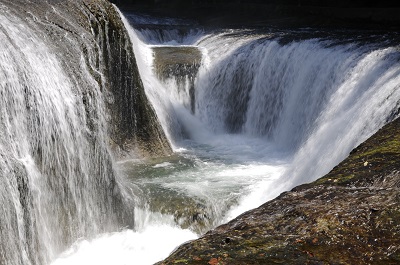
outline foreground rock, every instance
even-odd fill
[[[324,177],[310,184],[302,185],[255,209],[245,213],[228,223],[209,232],[199,239],[182,245],[168,258],[159,264],[277,264],[400,264],[400,120],[398,119],[382,129],[352,152],[350,156]]]

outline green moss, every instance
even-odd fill
[[[378,155],[389,154],[398,154],[398,153],[400,149],[400,137],[394,137],[394,139],[387,141],[380,145],[374,146],[373,148],[366,150],[366,151],[359,154],[354,154],[353,159],[359,159],[373,157]],[[369,160],[364,160],[367,161]]]
[[[329,185],[336,184],[338,185],[347,183],[353,179],[354,179],[355,175],[353,174],[337,174],[334,178],[330,177],[324,177],[319,179],[312,184],[318,185],[325,184]]]
[[[185,264],[188,264],[188,260],[184,259],[179,259],[181,260],[175,260],[174,259],[173,264],[183,264],[181,263]]]

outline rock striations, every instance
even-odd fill
[[[80,88],[84,88],[87,94],[91,93],[91,87],[95,84],[87,82],[83,72],[88,71],[95,83],[101,87],[109,115],[109,122],[108,127],[111,145],[117,156],[135,155],[148,156],[169,155],[172,150],[158,121],[154,110],[146,97],[142,82],[137,67],[130,39],[116,8],[109,1],[101,0],[65,1],[51,0],[47,1],[7,0],[1,0],[0,5],[19,16],[26,16],[26,20],[37,21],[35,26],[45,33],[44,38],[63,62],[65,68],[70,70],[71,77],[75,78]],[[91,102],[87,102],[90,95],[81,99],[87,105],[86,112],[89,122],[96,122],[96,117],[92,117],[93,112],[90,108]]]
[[[142,82],[137,67],[135,58],[129,36],[115,8],[107,1],[91,1],[83,1],[83,5],[86,7],[83,11],[84,15],[89,19],[91,28],[97,42],[99,66],[100,69],[94,69],[100,73],[104,80],[99,80],[111,97],[107,103],[111,114],[110,136],[116,150],[120,151],[118,155],[128,155],[134,153],[139,153],[145,156],[162,156],[170,154],[172,150],[158,121],[154,110],[146,97]]]

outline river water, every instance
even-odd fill
[[[79,243],[66,263],[54,262],[58,264],[84,264],[96,257],[99,264],[151,264],[163,258],[179,244],[194,238],[245,211],[258,206],[296,185],[311,181],[325,174],[349,154],[351,150],[397,115],[400,102],[400,54],[392,36],[369,32],[327,32],[310,29],[285,30],[271,29],[234,29],[206,30],[190,26],[190,22],[171,19],[158,19],[136,14],[127,14],[125,24],[130,34],[143,83],[176,154],[170,157],[143,161],[129,160],[118,162],[120,173],[133,183],[136,196],[135,231],[128,230],[110,235],[105,235],[93,241]],[[181,57],[180,49],[198,50],[201,54],[201,64],[194,74],[189,72],[183,81],[172,74],[163,79],[156,74],[155,51],[161,47],[168,48]],[[191,85],[194,89],[194,100],[190,94]]]
[[[180,244],[193,239],[246,211],[258,206],[297,185],[312,181],[324,175],[348,155],[350,151],[399,114],[400,102],[400,57],[398,37],[395,33],[338,31],[329,32],[312,29],[285,30],[274,28],[204,29],[187,21],[168,18],[156,18],[139,14],[125,14],[124,22],[130,35],[143,84],[174,151],[172,156],[154,159],[126,159],[107,166],[104,171],[105,176],[116,174],[123,180],[135,205],[135,228],[122,228],[112,233],[102,233],[102,229],[93,228],[97,236],[80,238],[59,255],[56,248],[52,265],[76,264],[152,264],[164,258]],[[45,65],[40,69],[34,67],[18,69],[27,76],[26,83],[36,81],[38,89],[30,94],[41,96],[33,101],[33,107],[46,104],[47,113],[38,111],[40,119],[57,121],[53,125],[37,129],[37,142],[44,141],[53,149],[54,141],[41,135],[48,131],[58,137],[56,143],[66,150],[68,161],[50,161],[52,163],[76,163],[65,172],[80,171],[88,180],[92,164],[100,158],[85,161],[87,147],[78,145],[87,141],[83,131],[79,142],[73,139],[85,123],[79,115],[80,105],[74,101],[74,90],[57,61],[32,32],[23,37],[24,28],[12,30],[15,50],[36,61],[31,64],[42,66],[43,56],[50,56],[45,61],[55,62],[51,70]],[[157,51],[167,48],[180,61],[193,60],[164,78],[157,73],[155,58]],[[25,104],[22,98],[24,86],[16,85],[10,91],[5,83],[0,83],[1,102],[9,111],[4,115],[20,117],[26,125],[25,116],[14,111],[15,102]],[[89,192],[72,189],[72,193],[82,193],[88,202],[77,206],[95,219],[100,219],[92,207],[101,201],[84,192],[95,193],[99,187],[88,181]],[[9,147],[27,168],[31,167],[32,173],[28,177],[35,179],[35,164],[28,154],[28,142]],[[99,104],[101,153],[108,158],[105,138],[103,105]],[[22,139],[30,139],[23,130],[11,131],[12,125],[1,124],[7,129],[11,139],[16,132]],[[33,56],[34,52],[19,47],[27,38],[32,40],[31,48],[43,47]],[[45,225],[52,220],[50,210],[37,213]],[[0,63],[0,74],[13,73],[8,66],[16,62]],[[49,81],[41,71],[57,71],[50,76],[59,76],[61,80]],[[75,226],[90,227],[91,219],[82,218]],[[48,209],[50,202],[34,201],[38,208]],[[14,57],[3,51],[0,56],[4,62]],[[63,84],[63,89],[43,91],[42,87],[56,88]],[[2,24],[7,29],[23,24]],[[80,153],[75,153],[67,147],[73,144]],[[37,187],[38,194],[51,187]],[[8,148],[7,141],[1,141],[0,147]],[[101,92],[97,90],[94,99],[101,98]],[[54,196],[62,205],[63,196]],[[46,154],[45,158],[51,160],[51,154]],[[102,219],[95,224],[107,223]],[[46,237],[53,237],[47,230]],[[0,17],[3,22],[10,18]],[[16,98],[11,104],[9,98]]]

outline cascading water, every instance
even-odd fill
[[[273,36],[259,37],[243,45],[242,40],[225,33],[223,36],[213,36],[200,42],[200,46],[204,45],[211,52],[210,56],[213,63],[211,67],[205,67],[198,77],[196,91],[196,106],[197,116],[214,131],[234,133],[252,137],[261,137],[270,142],[278,149],[287,150],[290,161],[282,176],[274,183],[261,188],[263,194],[258,203],[265,201],[294,186],[311,181],[325,174],[349,154],[349,152],[392,118],[399,108],[400,90],[399,91],[400,72],[398,62],[400,56],[397,46],[392,46],[384,39],[369,42],[359,41],[350,38],[343,44],[334,38],[327,37],[302,40],[282,44],[282,38]],[[230,47],[226,52],[230,55],[219,60],[222,50]],[[218,42],[229,44],[225,46]]]
[[[288,162],[282,175],[274,182],[258,183],[249,195],[242,198],[238,208],[232,210],[228,216],[233,217],[264,202],[297,185],[312,181],[328,172],[339,162],[347,156],[352,149],[366,139],[398,113],[400,94],[399,86],[400,76],[398,47],[390,45],[383,37],[380,41],[358,41],[350,37],[343,43],[333,37],[315,38],[296,41],[295,35],[292,42],[282,44],[282,38],[273,35],[257,37],[243,46],[243,39],[237,39],[229,34],[221,36],[212,36],[198,43],[213,52],[209,55],[215,63],[198,76],[196,91],[197,109],[197,116],[214,131],[236,133],[248,137],[261,137],[280,150],[286,150]],[[218,60],[222,45],[218,42],[229,43],[228,56]]]
[[[120,161],[114,166],[107,147],[106,116],[102,91],[91,75],[97,61],[84,51],[79,67],[82,76],[76,77],[64,68],[61,59],[56,56],[51,41],[40,37],[46,35],[37,27],[6,10],[0,4],[0,104],[0,202],[4,211],[0,221],[0,242],[0,264],[11,264],[150,264],[163,258],[179,244],[195,237],[244,211],[257,206],[295,185],[313,180],[325,174],[356,146],[398,114],[400,103],[400,53],[390,36],[367,34],[350,38],[348,32],[329,34],[307,30],[287,31],[224,30],[208,33],[200,29],[191,29],[186,20],[155,20],[151,17],[132,15],[127,16],[136,29],[132,28],[124,21],[132,40],[140,73],[148,95],[177,154],[170,157],[143,161]],[[135,199],[135,228],[112,233],[117,227],[115,198],[119,193],[118,174],[131,183]],[[182,62],[175,68],[172,58]],[[162,55],[156,63],[157,51]],[[68,246],[72,247],[58,256]]]
[[[57,56],[52,42],[46,36],[45,31],[33,17],[22,18],[0,2],[0,190],[0,203],[2,211],[0,218],[0,264],[20,265],[48,264],[77,239],[81,237],[92,237],[103,232],[118,229],[116,211],[120,199],[119,189],[111,157],[107,147],[106,118],[103,96],[99,85],[90,74],[89,65],[91,58],[84,58],[82,53],[80,64],[73,66],[80,69],[81,75],[77,77],[62,64],[65,59]]]
[[[400,55],[395,39],[397,35],[378,35],[366,32],[353,37],[353,32],[314,32],[305,28],[297,31],[259,30],[226,30],[209,33],[194,29],[195,35],[182,37],[165,25],[156,29],[143,25],[152,23],[130,18],[135,29],[130,32],[146,90],[180,158],[144,166],[124,164],[126,175],[132,175],[135,168],[140,170],[132,180],[142,189],[150,212],[175,213],[175,223],[201,233],[262,203],[299,184],[311,181],[326,174],[355,147],[396,116],[400,105],[400,76],[399,63]],[[188,47],[202,51],[201,68],[195,69],[194,98],[188,93],[183,97],[179,85],[185,65],[178,63],[194,54],[187,51]],[[174,54],[178,61],[174,76],[168,73],[162,77],[158,71],[160,62],[169,65],[170,54],[165,55],[165,49]],[[186,219],[182,218],[180,211],[186,211]],[[181,201],[195,201],[187,206]],[[194,99],[194,108],[187,103]],[[162,196],[163,202],[153,196]],[[194,74],[189,72],[187,78]]]

